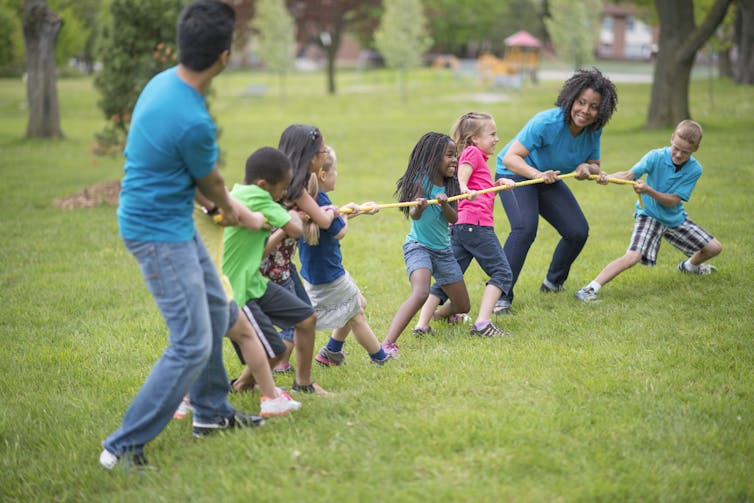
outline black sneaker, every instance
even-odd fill
[[[511,333],[500,329],[490,322],[485,327],[481,329],[477,329],[475,325],[472,325],[470,329],[470,334],[475,336],[490,337],[509,337],[513,335]]]
[[[561,292],[565,290],[565,287],[562,285],[555,285],[552,287],[548,286],[548,284],[544,283],[542,283],[540,287],[540,292],[545,293],[556,293]]]
[[[195,419],[193,423],[193,435],[200,438],[208,435],[214,432],[236,428],[240,428],[257,427],[263,425],[265,421],[262,417],[253,415],[244,414],[234,410],[230,415],[217,422],[202,422]]]

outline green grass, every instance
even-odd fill
[[[133,261],[119,240],[113,207],[58,211],[50,202],[97,182],[120,179],[121,160],[88,155],[94,134],[103,124],[89,78],[59,81],[64,141],[26,141],[25,86],[18,80],[0,80],[0,285],[3,291],[0,306],[0,501],[541,501],[545,500],[744,501],[754,500],[754,364],[752,195],[754,188],[754,89],[716,80],[711,103],[708,80],[691,81],[691,113],[706,129],[698,156],[706,171],[687,207],[692,218],[715,234],[724,245],[716,276],[690,277],[674,271],[681,254],[663,244],[657,268],[633,267],[602,290],[602,302],[584,306],[571,295],[625,249],[631,231],[634,196],[628,187],[569,181],[591,224],[590,240],[573,268],[565,294],[544,296],[537,291],[556,241],[555,231],[543,223],[517,286],[515,315],[502,322],[516,337],[504,340],[472,339],[462,329],[437,325],[437,335],[418,339],[405,332],[400,341],[403,357],[384,368],[370,366],[362,349],[349,341],[349,365],[336,369],[315,368],[313,377],[338,395],[328,399],[303,396],[304,408],[291,417],[269,421],[263,429],[196,441],[190,436],[190,421],[174,422],[146,448],[158,471],[141,475],[104,471],[96,464],[101,441],[118,426],[122,414],[165,344],[165,328]],[[426,70],[411,76],[408,101],[402,102],[394,74],[341,72],[338,96],[326,96],[323,75],[290,76],[283,99],[273,76],[232,72],[218,79],[212,106],[223,130],[221,144],[228,158],[224,173],[229,185],[241,179],[245,157],[258,146],[275,145],[284,126],[296,122],[317,124],[338,153],[340,176],[334,202],[392,201],[394,186],[417,139],[428,130],[447,131],[458,115],[473,109],[494,114],[503,143],[534,113],[553,104],[561,82],[545,82],[516,91],[485,88],[472,81]],[[398,211],[355,219],[343,244],[345,265],[367,296],[369,321],[380,338],[409,290],[400,248],[409,226]],[[619,83],[620,108],[603,134],[603,165],[608,172],[627,169],[648,150],[668,143],[671,130],[644,131],[650,86]],[[466,275],[475,310],[486,279],[475,264]],[[232,395],[231,402],[241,410],[258,411],[257,395]],[[510,228],[498,203],[495,222],[502,240]],[[244,96],[249,84],[267,85],[265,97]],[[229,346],[225,349],[230,376],[240,368]],[[478,102],[479,93],[500,95],[500,102]]]

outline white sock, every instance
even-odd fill
[[[683,266],[687,271],[692,272],[698,272],[700,266],[692,264],[689,259],[688,259],[684,261]]]
[[[587,285],[587,288],[592,288],[595,293],[599,291],[602,285],[595,281],[591,281],[589,285]]]

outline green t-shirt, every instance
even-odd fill
[[[270,233],[269,229],[262,229],[255,231],[242,227],[226,227],[224,231],[224,252],[222,266],[223,272],[229,279],[233,290],[234,300],[241,306],[245,305],[248,300],[259,298],[263,295],[266,289],[268,280],[260,273],[259,268],[266,240]],[[269,193],[256,185],[248,185],[236,184],[231,191],[232,196],[251,210],[262,213],[271,226],[280,228],[286,225],[291,218],[287,211],[279,204],[272,199]]]

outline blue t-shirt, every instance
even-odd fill
[[[600,141],[602,129],[593,131],[588,127],[583,129],[576,137],[572,136],[568,124],[565,123],[562,109],[554,108],[536,114],[502,150],[497,156],[496,167],[496,174],[508,177],[515,176],[513,172],[506,168],[502,161],[510,147],[516,139],[529,151],[529,155],[524,158],[529,165],[540,171],[555,170],[565,174],[572,172],[580,164],[587,160],[600,160]]]
[[[417,242],[431,249],[437,250],[441,250],[450,246],[450,242],[448,222],[442,211],[442,207],[438,204],[433,204],[427,206],[418,220],[412,219],[411,229],[404,242]],[[429,193],[425,193],[423,197],[427,199],[435,199],[438,194],[445,193],[445,187],[432,184]]]
[[[340,241],[334,237],[341,231],[346,224],[342,217],[337,217],[328,229],[320,229],[319,241],[318,245],[310,245],[303,239],[299,239],[299,256],[301,264],[301,276],[312,285],[317,285],[331,283],[346,273],[342,263],[342,257]],[[318,206],[327,206],[333,204],[325,192],[319,191],[316,199]]]
[[[701,164],[692,156],[678,171],[673,163],[669,146],[649,151],[631,170],[637,180],[646,174],[646,184],[658,192],[673,194],[681,198],[681,202],[671,207],[664,206],[648,195],[642,193],[643,209],[637,201],[635,215],[647,215],[670,227],[677,227],[685,221],[687,215],[682,201],[688,201],[695,186],[702,173]]]
[[[125,148],[125,175],[122,181],[119,204],[117,212],[120,231],[123,238],[145,241],[179,242],[192,239],[195,233],[192,215],[196,180],[206,176],[213,170],[218,154],[215,126],[207,109],[204,96],[177,76],[177,66],[159,73],[151,79],[140,95],[135,106]]]

